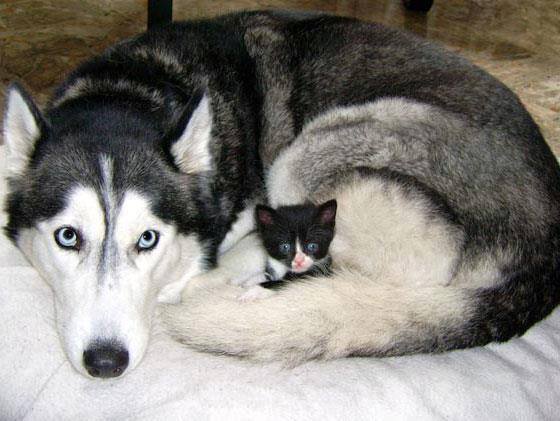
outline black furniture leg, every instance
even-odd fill
[[[156,27],[168,25],[172,22],[172,0],[148,0],[148,19],[147,26],[148,30],[152,29]]]
[[[403,3],[406,9],[414,11],[427,12],[429,11],[433,4],[433,0],[403,0]]]

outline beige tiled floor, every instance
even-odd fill
[[[435,0],[435,5],[427,15],[405,12],[399,0],[298,0],[236,0],[228,1],[174,0],[174,19],[208,16],[239,9],[280,8],[324,11],[357,17],[407,29],[427,38],[435,40],[464,55],[502,80],[518,94],[541,127],[546,138],[556,153],[560,155],[560,0]],[[36,96],[40,103],[44,102],[51,90],[73,66],[123,37],[132,35],[144,30],[146,18],[146,2],[138,0],[3,0],[0,4],[0,88],[4,88],[13,79],[21,80]]]

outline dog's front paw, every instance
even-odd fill
[[[257,286],[262,283],[267,281],[267,277],[266,279],[264,272],[263,274],[262,272],[245,279],[240,285],[241,285],[246,288],[250,288],[254,286]]]
[[[257,300],[267,298],[275,294],[273,291],[263,288],[259,284],[248,289],[242,294],[237,298],[243,302],[248,302]]]
[[[215,269],[194,277],[189,280],[183,290],[181,295],[183,299],[191,295],[197,290],[201,288],[207,289],[212,288],[219,285],[224,285],[230,282],[230,279],[225,272],[218,269]]]

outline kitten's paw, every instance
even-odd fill
[[[248,289],[242,294],[237,298],[243,302],[248,302],[257,300],[267,298],[275,294],[273,291],[263,288],[259,284]]]

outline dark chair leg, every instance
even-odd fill
[[[406,9],[414,11],[428,12],[432,6],[433,4],[433,0],[402,0],[404,5]]]
[[[172,22],[172,0],[148,0],[148,20],[147,24],[148,30],[158,27],[167,25]]]

